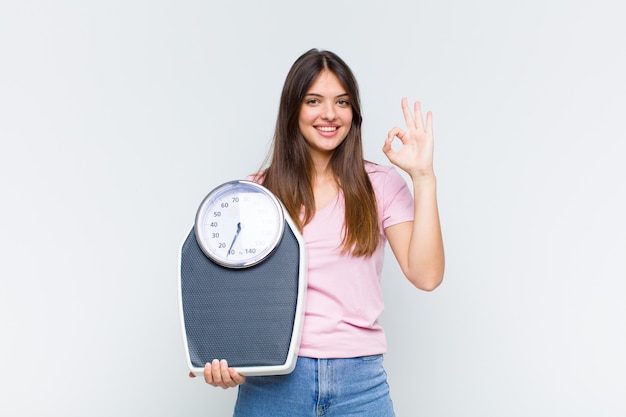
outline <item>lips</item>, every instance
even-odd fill
[[[334,132],[338,130],[338,126],[315,126],[315,127],[318,131],[325,132]]]

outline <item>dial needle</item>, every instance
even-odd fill
[[[241,230],[241,222],[237,223],[237,228],[236,233],[231,244],[226,256],[228,257],[240,232]]]

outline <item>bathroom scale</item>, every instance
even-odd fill
[[[306,287],[306,257],[304,241],[295,224],[275,195],[261,185],[247,180],[235,180],[219,185],[203,199],[196,213],[194,225],[183,241],[179,254],[179,304],[183,338],[188,366],[191,372],[199,376],[203,374],[205,364],[215,359],[226,359],[229,365],[243,375],[278,375],[290,373],[295,366],[301,335]]]

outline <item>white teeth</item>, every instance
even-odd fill
[[[318,127],[315,129],[326,132],[331,132],[337,130],[337,127],[323,126],[319,127]]]

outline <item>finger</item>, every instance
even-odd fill
[[[241,375],[234,369],[229,367],[226,360],[221,360],[219,364],[220,368],[222,382],[219,386],[223,388],[228,388],[235,387],[245,382],[245,376]]]
[[[394,151],[391,145],[391,141],[387,139],[384,144],[382,150],[383,153],[387,155],[389,155],[394,152]]]
[[[226,360],[222,359],[219,363],[220,368],[220,372],[222,383],[219,385],[223,388],[233,387],[236,386],[232,379],[229,368],[228,369],[228,364]]]
[[[405,135],[405,131],[404,131],[398,127],[394,127],[388,132],[387,141],[389,142],[393,142],[394,138],[399,138],[402,142]]]
[[[240,374],[233,369],[234,368],[229,368],[229,374],[231,377],[231,378],[236,385],[240,385],[244,383],[245,381],[245,376]]]
[[[218,386],[221,382],[221,377],[219,367],[219,362],[216,358],[210,363],[206,363],[204,370],[204,377],[206,383],[214,386]]]
[[[433,116],[431,111],[428,111],[426,115],[426,131],[430,133],[432,133],[433,129]]]
[[[411,112],[408,105],[408,101],[406,97],[403,97],[401,101],[401,106],[405,121],[406,124],[408,129],[415,127],[416,127],[416,121],[414,116]]]
[[[421,104],[418,100],[414,103],[415,123],[416,127],[421,130],[423,130],[424,129],[423,118],[421,110]]]
[[[222,378],[222,374],[221,370],[220,361],[216,359],[214,359],[211,364],[211,376],[213,383],[213,385],[218,386],[222,386],[223,381]]]
[[[397,152],[394,148],[393,150],[392,144],[396,136],[390,136],[390,137],[386,139],[383,146],[382,151],[387,157],[387,158],[391,160],[396,157],[395,156]]]
[[[205,381],[208,384],[213,384],[213,381],[211,369],[211,363],[206,363],[204,367],[204,371],[203,373]]]
[[[192,372],[190,370],[189,375],[190,378],[194,378],[197,376]]]

